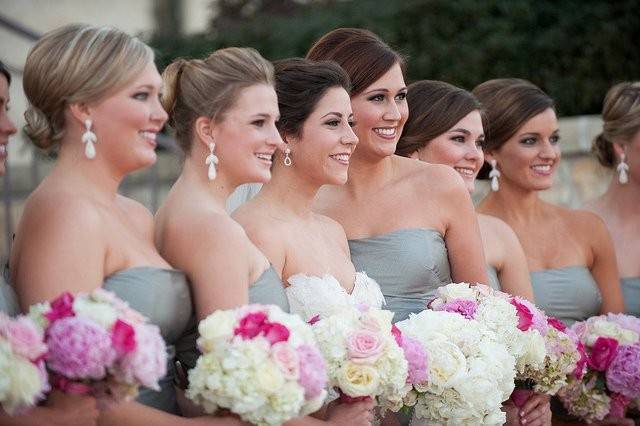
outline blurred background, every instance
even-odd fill
[[[252,46],[270,60],[302,55],[318,37],[334,28],[347,26],[371,29],[408,58],[407,80],[431,79],[442,80],[469,89],[490,78],[515,77],[528,79],[542,88],[557,101],[563,157],[554,188],[542,194],[545,199],[571,207],[577,207],[603,192],[611,177],[611,172],[600,167],[590,151],[591,141],[600,130],[599,112],[607,89],[619,81],[640,80],[640,2],[634,0],[388,0],[0,0],[0,59],[9,66],[14,78],[11,88],[11,115],[21,129],[26,102],[22,92],[22,71],[29,49],[42,34],[64,24],[75,22],[115,26],[140,37],[155,49],[157,63],[160,70],[176,57],[203,57],[217,48],[229,46]],[[13,138],[9,148],[8,173],[1,179],[2,201],[0,208],[0,259],[6,259],[10,245],[10,237],[18,222],[26,197],[47,173],[56,154],[36,151],[20,133]],[[169,135],[161,139],[157,165],[128,177],[120,190],[155,210],[180,171],[180,154]],[[485,184],[473,195],[476,202],[488,190]]]

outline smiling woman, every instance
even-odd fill
[[[536,303],[550,315],[557,317],[568,325],[600,313],[623,311],[622,297],[611,239],[602,221],[595,215],[586,211],[570,210],[544,202],[538,197],[538,192],[551,187],[560,156],[558,123],[552,100],[541,90],[527,81],[515,79],[499,79],[483,83],[473,90],[485,109],[485,140],[483,144],[485,156],[499,172],[499,189],[490,193],[479,205],[479,212],[500,218],[512,227],[524,249],[531,276]]]

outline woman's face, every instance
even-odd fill
[[[222,120],[214,125],[212,134],[215,145],[215,153],[219,159],[218,170],[227,174],[235,185],[252,182],[266,183],[272,178],[270,169],[273,155],[277,147],[283,143],[275,125],[279,117],[279,111],[276,92],[272,86],[263,84],[256,84],[241,90],[237,99],[233,106],[223,114]]]
[[[354,131],[360,142],[358,149],[358,155],[375,158],[386,157],[394,154],[396,146],[409,113],[406,98],[407,90],[400,65],[396,64],[361,93],[351,98],[355,121]]]
[[[156,135],[162,128],[167,119],[167,114],[160,104],[159,99],[162,81],[154,63],[150,62],[136,78],[124,88],[113,94],[95,105],[89,107],[90,116],[93,122],[93,130],[97,137],[96,149],[97,157],[104,158],[115,168],[122,172],[127,173],[150,165],[155,162]]]
[[[329,184],[341,185],[347,182],[349,159],[357,143],[358,139],[352,129],[353,121],[353,114],[349,94],[341,87],[335,87],[327,90],[304,123],[299,137],[287,138],[288,146],[291,150],[292,167],[299,169],[306,177],[320,185]]]
[[[10,98],[9,89],[9,85],[6,77],[2,74],[0,74],[0,176],[4,175],[6,170],[5,163],[8,153],[7,148],[10,136],[16,133],[16,127],[8,115]]]
[[[473,192],[475,179],[484,161],[484,156],[480,146],[484,139],[484,134],[480,112],[476,110],[469,113],[446,132],[430,141],[421,149],[413,153],[411,157],[430,163],[447,165],[454,168],[462,177],[469,192]]]
[[[496,150],[484,153],[488,160],[494,158],[501,173],[500,183],[506,182],[522,189],[536,191],[549,189],[553,183],[553,174],[556,169],[560,159],[559,134],[557,118],[554,110],[549,108],[528,120],[509,140]]]

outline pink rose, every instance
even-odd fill
[[[271,352],[273,360],[283,374],[284,377],[289,380],[298,380],[300,373],[300,364],[298,355],[294,349],[289,344],[282,342],[278,342],[272,345]]]
[[[266,322],[263,326],[262,333],[272,346],[273,345],[279,342],[285,342],[288,340],[290,333],[287,327],[279,323],[274,323]]]
[[[618,346],[618,341],[612,338],[598,337],[591,350],[591,353],[587,360],[589,366],[596,371],[605,371],[615,357]]]
[[[349,334],[347,338],[348,357],[355,363],[373,363],[382,355],[383,349],[383,343],[378,334],[369,330],[358,330]]]
[[[547,319],[547,323],[554,328],[559,331],[564,332],[567,328],[565,324],[561,321],[554,317],[550,316]]]
[[[136,350],[136,334],[134,328],[130,325],[122,320],[118,319],[113,326],[111,332],[111,342],[119,357]]]
[[[244,339],[251,339],[255,337],[260,334],[267,319],[267,314],[261,311],[249,313],[242,318],[239,322],[239,326],[234,329],[234,335],[240,335]]]
[[[533,322],[533,315],[531,311],[523,304],[519,302],[516,298],[512,298],[510,302],[516,309],[519,321],[517,326],[519,330],[523,331],[527,331],[532,326]]]
[[[73,306],[74,298],[72,294],[68,292],[64,292],[57,298],[53,300],[50,304],[51,310],[44,315],[50,323],[59,319],[67,317],[74,316]]]
[[[6,338],[15,353],[28,359],[33,362],[39,361],[47,352],[47,347],[44,343],[44,337],[42,333],[28,317],[22,316],[12,319],[4,314],[0,313],[0,334]]]

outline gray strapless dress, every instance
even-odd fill
[[[12,287],[6,283],[0,275],[0,311],[10,316],[14,316],[19,315],[20,311],[16,295]]]
[[[157,392],[146,388],[141,388],[137,401],[143,404],[174,414],[181,414],[177,405],[174,385],[175,369],[174,364],[175,344],[189,326],[194,321],[190,289],[185,276],[181,271],[151,267],[135,267],[117,272],[105,279],[103,288],[112,292],[128,303],[130,307],[136,310],[148,318],[150,322],[158,326],[167,345],[168,361],[167,374],[160,382],[161,391]]]
[[[629,277],[621,279],[621,283],[623,292],[625,307],[625,313],[639,317],[640,317],[640,277]]]
[[[561,268],[536,271],[530,273],[536,304],[548,314],[559,319],[569,326],[578,321],[584,320],[595,315],[599,315],[602,301],[599,289],[588,268],[584,266],[570,266]]]
[[[451,283],[450,267],[445,243],[441,233],[431,229],[410,228],[398,230],[368,238],[349,240],[352,261],[357,271],[364,271],[379,284],[386,301],[385,308],[395,313],[393,320],[397,322],[408,318],[410,313],[416,313],[425,309],[428,302],[435,297],[435,292],[438,287]]]
[[[289,312],[289,304],[283,284],[273,266],[264,271],[254,284],[249,287],[249,303],[270,304],[279,306],[284,312]],[[187,333],[180,340],[179,346],[177,348],[177,358],[187,371],[195,367],[197,360],[200,355],[196,342],[198,337],[197,324],[194,323]]]
[[[486,269],[488,277],[488,282],[487,284],[492,288],[496,290],[501,291],[501,285],[498,276],[497,271],[493,266],[489,265],[487,265]]]

